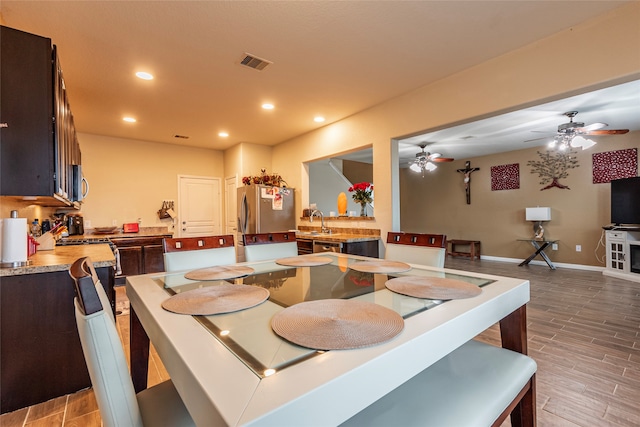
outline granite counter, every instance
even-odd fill
[[[29,258],[30,264],[26,266],[6,268],[0,268],[0,277],[61,271],[68,270],[72,263],[79,258],[87,256],[90,257],[95,267],[109,267],[115,266],[115,257],[112,250],[108,244],[87,244],[85,245],[57,246],[53,250],[43,251],[39,251]]]

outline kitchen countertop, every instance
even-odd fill
[[[107,244],[90,244],[84,245],[56,246],[54,250],[42,251],[37,252],[29,258],[30,264],[26,266],[7,268],[0,268],[0,277],[61,271],[68,270],[71,265],[79,258],[89,256],[95,267],[104,267],[115,266],[115,257],[109,245]]]
[[[317,234],[306,232],[296,232],[296,239],[301,240],[314,240],[326,242],[335,242],[348,243],[379,240],[380,239],[380,235],[369,235],[346,233],[342,233],[338,232],[329,234],[327,233],[317,233]]]
[[[107,238],[111,239],[130,238],[155,237],[172,237],[173,233],[162,227],[142,227],[138,233],[123,233],[121,228],[115,231],[117,232],[106,234],[108,233],[95,233],[92,229],[88,229],[84,235],[70,235],[67,239],[99,238]]]

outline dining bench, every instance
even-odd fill
[[[536,421],[524,417],[525,412],[535,414],[535,382],[536,362],[526,355],[477,341],[471,340],[369,406],[343,423],[341,427],[435,426],[440,427],[500,426],[507,417],[511,414],[511,426],[533,427]]]

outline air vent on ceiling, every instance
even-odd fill
[[[173,136],[175,137],[173,138],[184,139],[189,139],[189,136],[181,135],[177,134]]]
[[[243,57],[240,62],[240,64],[260,71],[267,67],[269,65],[273,62],[258,57],[249,53],[245,53]]]

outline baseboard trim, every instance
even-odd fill
[[[622,279],[636,282],[640,283],[640,274],[630,273],[629,274],[625,273],[620,273],[615,271],[609,270],[603,270],[603,275]]]
[[[603,272],[605,269],[605,267],[585,265],[578,264],[562,263],[552,262],[558,268],[564,268],[580,270],[592,271],[596,271]],[[481,258],[482,260],[486,260],[503,262],[516,263],[518,264],[522,262],[522,259],[518,259],[502,257],[488,256],[482,255]],[[532,260],[530,264],[538,265],[547,266],[546,262],[538,260]]]

